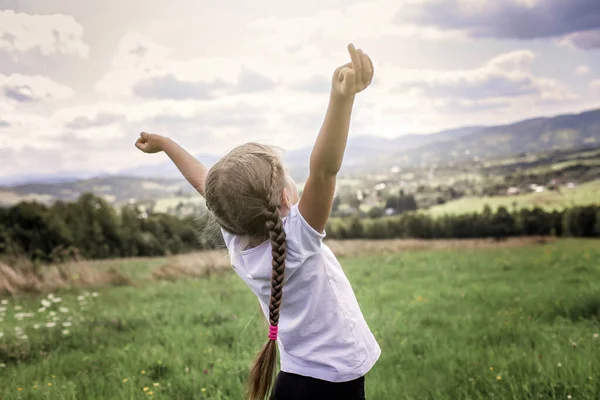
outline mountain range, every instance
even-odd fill
[[[431,134],[410,134],[391,139],[368,135],[349,138],[345,155],[343,169],[344,174],[358,175],[372,172],[385,171],[392,167],[427,167],[435,164],[454,163],[510,156],[523,153],[596,147],[600,146],[600,108],[578,113],[529,119],[505,125],[460,127]],[[155,196],[166,191],[158,186],[168,187],[167,192],[188,192],[179,173],[170,161],[126,169],[116,174],[90,178],[89,173],[70,173],[24,177],[0,180],[0,192],[11,192],[20,196],[32,193],[47,195],[57,198],[71,197],[84,190],[105,192],[117,201],[139,196],[141,188],[136,188],[135,182],[144,182],[148,196]],[[307,176],[311,147],[285,152],[284,158],[291,175],[298,181],[303,181]],[[215,156],[198,154],[197,158],[207,165],[211,165],[219,159]]]

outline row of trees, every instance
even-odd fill
[[[0,255],[11,256],[17,255],[45,262],[55,262],[70,258],[100,259],[105,258],[139,256],[156,256],[179,253],[212,246],[205,240],[198,240],[203,230],[202,222],[189,218],[178,218],[169,214],[155,213],[149,214],[136,205],[127,205],[117,210],[102,199],[90,194],[84,194],[75,203],[57,202],[50,206],[34,202],[22,202],[9,208],[0,208]]]
[[[55,262],[78,257],[92,259],[139,256],[159,256],[222,246],[222,238],[217,231],[207,229],[207,219],[181,218],[161,213],[148,213],[136,205],[124,206],[117,210],[100,198],[86,193],[73,203],[58,202],[50,206],[34,202],[23,202],[8,208],[0,208],[0,256],[24,256],[34,261]],[[545,235],[591,237],[600,237],[600,206],[589,206],[549,212],[538,208],[510,212],[502,207],[494,212],[488,206],[480,213],[434,218],[422,213],[409,212],[391,218],[365,219],[355,218],[327,225],[328,238],[355,239],[420,238],[424,239],[451,238],[503,237],[526,235]]]
[[[345,222],[328,224],[327,232],[328,238],[345,239],[362,239],[416,238],[425,239],[470,238],[490,237],[499,238],[514,236],[550,236],[600,237],[600,206],[576,207],[562,211],[546,211],[540,208],[526,209],[510,212],[504,206],[493,212],[487,205],[483,212],[460,215],[451,215],[435,218],[422,213],[406,213],[395,217],[370,220],[355,218]]]

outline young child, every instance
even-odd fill
[[[270,325],[268,339],[251,367],[248,385],[248,399],[262,400],[268,397],[274,382],[271,400],[365,399],[364,377],[380,356],[381,351],[362,314],[350,284],[332,251],[323,243],[324,231],[332,206],[337,174],[340,169],[346,145],[354,96],[370,85],[373,75],[373,64],[368,56],[349,44],[351,62],[338,68],[334,72],[329,106],[310,158],[310,172],[300,199],[293,181],[288,175],[277,152],[269,146],[251,143],[237,147],[215,164],[209,171],[197,160],[174,142],[159,135],[142,133],[135,146],[145,153],[165,152],[185,177],[206,199],[206,205],[220,226],[234,270],[256,295]],[[275,380],[277,348],[280,352],[281,371]]]

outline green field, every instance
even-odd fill
[[[366,317],[381,346],[382,357],[367,377],[367,399],[433,399],[438,400],[483,399],[599,399],[600,391],[600,241],[562,240],[549,244],[508,249],[409,251],[393,255],[367,255],[342,261]],[[29,399],[240,399],[248,364],[268,333],[256,301],[245,285],[232,273],[195,280],[144,283],[143,277],[148,275],[148,260],[131,260],[123,270],[139,278],[139,286],[100,288],[97,296],[76,291],[53,293],[62,300],[40,313],[41,297],[9,299],[0,328],[0,398],[4,400]],[[15,313],[34,312],[34,316],[16,320]],[[52,322],[50,310],[57,311]],[[44,326],[55,321],[57,327]],[[160,258],[151,264],[160,265]]]
[[[566,187],[561,187],[560,192],[554,191],[547,191],[539,193],[531,193],[515,196],[473,197],[466,197],[430,208],[427,213],[434,216],[440,216],[446,214],[462,214],[476,212],[481,212],[487,204],[494,210],[501,206],[503,206],[511,210],[516,203],[517,209],[539,207],[546,210],[559,210],[574,206],[581,206],[593,204],[597,204],[600,200],[600,180],[590,182],[585,183],[571,189]]]

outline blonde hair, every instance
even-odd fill
[[[272,252],[271,296],[269,303],[269,322],[272,327],[278,327],[285,267],[286,250],[285,235],[280,210],[283,191],[289,184],[288,178],[280,158],[274,148],[256,143],[248,143],[234,149],[214,165],[209,171],[206,179],[205,190],[206,204],[216,221],[224,230],[247,239],[249,243],[270,240]],[[258,354],[250,370],[246,397],[251,400],[264,400],[270,392],[275,376],[277,352],[276,339],[270,337]]]

